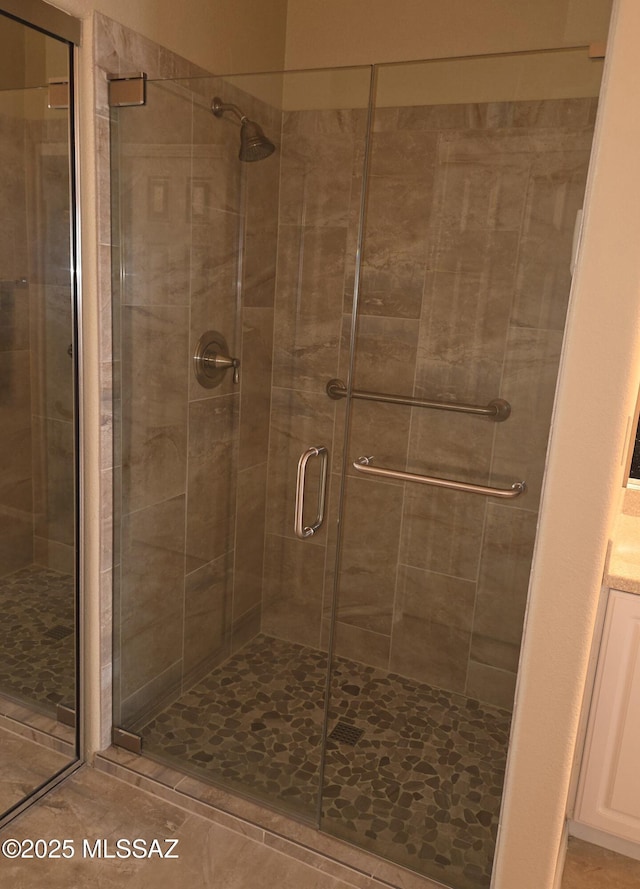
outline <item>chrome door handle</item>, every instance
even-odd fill
[[[294,530],[297,537],[303,539],[313,536],[323,524],[326,495],[328,452],[324,446],[312,446],[302,453],[298,462],[296,492]],[[312,457],[319,457],[321,461],[320,468],[320,476],[318,494],[317,512],[315,520],[311,526],[304,526],[303,518],[306,475],[306,469],[308,462]]]

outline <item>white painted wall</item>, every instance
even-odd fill
[[[379,63],[451,56],[548,48],[588,43],[605,39],[612,0],[452,0],[296,0],[288,0],[286,67],[290,69]]]
[[[640,104],[633,98],[640,73],[636,36],[640,31],[640,4],[635,0],[617,0],[588,190],[582,244],[572,293],[532,578],[511,751],[495,889],[549,889],[553,884],[556,856],[561,844],[585,681],[608,541],[619,504],[625,472],[629,433],[640,383],[640,252],[637,246],[640,228]]]
[[[280,70],[284,65],[285,32],[287,0],[188,0],[184,3],[173,0],[57,0],[52,5],[80,18],[88,18],[92,12],[99,12],[134,30],[208,70],[221,74],[247,71]]]

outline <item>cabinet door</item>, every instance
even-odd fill
[[[600,830],[640,844],[640,596],[612,590],[609,599],[602,644],[600,652],[579,787],[577,819]]]

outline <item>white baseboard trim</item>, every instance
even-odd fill
[[[640,844],[635,843],[589,826],[580,822],[572,820],[568,822],[568,831],[569,835],[585,841],[602,847],[634,859],[640,860]]]

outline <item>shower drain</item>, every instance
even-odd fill
[[[51,628],[46,632],[47,636],[53,639],[58,640],[64,639],[73,633],[73,629],[63,626],[55,626]]]
[[[339,721],[334,727],[332,731],[329,735],[329,739],[333,740],[353,746],[358,742],[364,733],[364,729],[361,729],[347,723]]]

